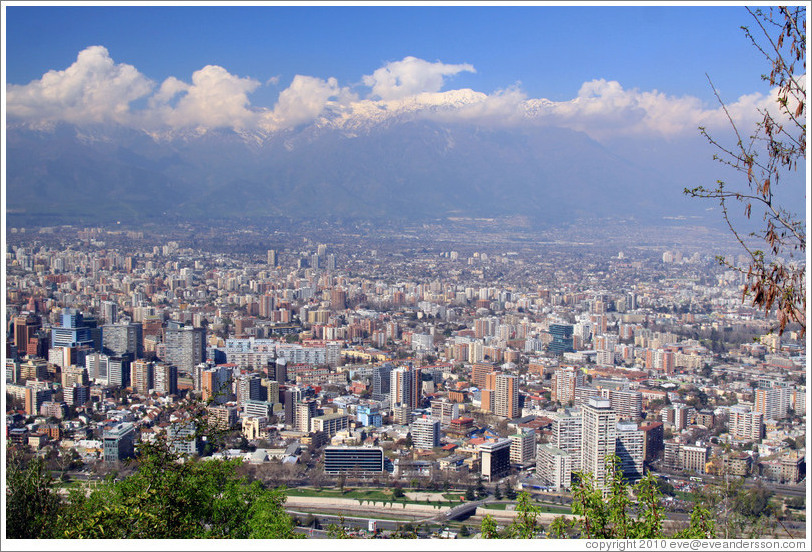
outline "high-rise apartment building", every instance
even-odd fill
[[[494,364],[485,362],[481,362],[472,364],[472,381],[474,386],[481,389],[485,388],[487,375],[496,371]]]
[[[640,425],[640,430],[644,432],[645,437],[644,444],[644,461],[653,461],[659,456],[664,447],[664,426],[662,422],[654,421],[645,422]]]
[[[584,386],[584,376],[583,372],[580,368],[571,366],[558,367],[553,374],[551,385],[551,400],[559,402],[564,405],[574,401],[575,397],[575,388]]]
[[[509,436],[510,442],[510,460],[512,464],[524,465],[533,461],[536,455],[536,435],[534,431],[527,431],[514,434]]]
[[[220,365],[215,367],[201,370],[201,380],[200,384],[202,393],[202,400],[205,402],[212,400],[214,404],[223,404],[231,400],[231,370],[226,366]]]
[[[102,349],[104,353],[110,356],[128,356],[132,359],[143,357],[143,328],[142,323],[126,322],[117,324],[109,324],[102,326]]]
[[[536,474],[543,482],[546,485],[557,491],[570,488],[571,484],[573,467],[572,462],[573,458],[571,454],[551,444],[540,444],[537,449],[536,464]]]
[[[267,388],[263,389],[262,384],[262,379],[260,373],[249,373],[238,376],[236,384],[236,400],[241,409],[246,401],[267,401]],[[263,398],[263,390],[265,395]]]
[[[154,390],[158,393],[165,395],[178,395],[178,382],[177,367],[173,365],[165,363],[155,363],[153,369]]]
[[[519,416],[520,410],[519,405],[518,384],[518,380],[517,376],[504,374],[497,374],[495,377],[495,404],[493,409],[494,415],[510,418],[515,418]]]
[[[751,411],[748,407],[737,405],[730,408],[729,415],[729,432],[734,438],[743,439],[751,441],[760,441],[764,435],[764,413],[757,411]]]
[[[131,386],[136,393],[147,394],[154,386],[154,363],[141,359],[134,361],[131,365]]]
[[[431,418],[438,420],[443,427],[447,427],[453,419],[459,418],[459,404],[452,402],[445,398],[431,401]]]
[[[428,418],[418,418],[411,423],[411,433],[414,446],[419,449],[429,450],[440,445],[440,421]]]
[[[390,405],[394,406],[400,404],[412,408],[416,408],[420,403],[422,383],[421,369],[410,366],[395,368],[391,373],[390,388]]]
[[[602,396],[609,399],[613,408],[620,420],[634,420],[641,417],[642,411],[642,392],[626,389],[602,389]]]
[[[581,452],[583,436],[583,413],[579,410],[565,410],[556,413],[552,418],[551,429],[551,444],[555,447],[560,449],[570,454],[571,467],[572,471],[581,471]]]
[[[115,358],[108,358],[107,364],[108,366],[108,385],[116,387],[125,388],[130,386],[131,367],[129,359]]]
[[[791,407],[793,403],[793,389],[790,387],[781,387],[764,388],[760,388],[755,391],[754,411],[762,413],[765,419],[780,420],[787,417],[787,412]]]
[[[591,473],[596,488],[602,489],[605,494],[609,489],[609,481],[606,462],[608,458],[616,453],[616,431],[617,417],[608,399],[591,398],[582,408],[583,424],[583,435],[581,453],[581,470],[586,473]]]
[[[170,322],[164,332],[164,341],[166,348],[166,356],[165,361],[178,367],[179,372],[190,374],[195,366],[205,361],[206,357],[206,329],[182,325],[175,322]]]
[[[620,468],[624,476],[628,481],[633,482],[639,480],[643,475],[643,469],[645,442],[645,433],[637,428],[637,423],[626,421],[617,422],[616,429],[617,440],[616,443],[616,454],[620,462]]]

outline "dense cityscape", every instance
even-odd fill
[[[809,549],[807,462],[808,216],[806,5],[574,5],[554,3],[426,3],[177,5],[163,2],[44,6],[28,0],[3,1],[3,309],[5,313],[2,549],[23,550],[94,546],[271,549],[297,538],[302,549],[411,549],[430,538],[453,550],[492,549],[496,538],[514,550]]]
[[[300,533],[325,538],[328,524],[343,524],[356,537],[387,537],[411,530],[417,537],[479,538],[483,516],[504,527],[516,519],[516,492],[525,491],[535,500],[543,528],[571,511],[573,487],[583,472],[605,496],[612,490],[611,457],[631,485],[650,473],[656,476],[671,533],[686,525],[694,502],[702,503],[715,516],[719,537],[805,536],[806,347],[798,328],[790,325],[779,335],[774,318],[742,301],[744,257],[724,232],[683,225],[643,228],[623,219],[540,229],[521,219],[456,219],[422,223],[299,222],[272,226],[224,224],[123,227],[9,227],[6,239],[6,432],[9,453],[42,458],[62,492],[133,473],[140,446],[161,441],[182,458],[241,459],[241,473],[270,487],[287,486],[286,509]],[[201,424],[219,433],[216,439],[198,431]]]

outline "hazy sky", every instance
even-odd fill
[[[497,6],[251,6],[85,6],[81,7],[21,6],[5,3],[7,108],[10,118],[42,122],[63,119],[72,122],[111,121],[138,126],[260,126],[270,131],[308,122],[330,110],[355,116],[395,109],[424,93],[417,101],[435,106],[460,105],[460,97],[441,93],[468,89],[464,117],[501,117],[515,107],[540,112],[557,124],[591,131],[597,139],[611,127],[626,133],[648,131],[666,134],[695,128],[707,116],[718,119],[718,108],[705,74],[709,74],[726,101],[746,109],[758,104],[769,91],[759,77],[765,65],[739,27],[754,23],[743,6],[557,6],[543,5]]]

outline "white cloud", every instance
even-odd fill
[[[115,64],[104,46],[91,46],[80,52],[75,62],[63,71],[48,71],[41,79],[25,85],[7,85],[7,112],[10,117],[20,118],[32,123],[44,123],[63,121],[74,123],[107,122],[111,121],[126,124],[130,122],[129,103],[149,94],[154,87],[154,83],[128,64]]]
[[[490,94],[464,89],[441,91],[448,77],[475,69],[469,64],[452,65],[409,57],[388,64],[363,77],[363,83],[372,89],[368,98],[362,100],[332,77],[326,79],[297,74],[271,108],[252,105],[248,96],[262,85],[258,80],[231,74],[224,67],[209,65],[193,73],[191,84],[170,76],[159,87],[129,64],[116,64],[103,46],[92,46],[80,52],[74,64],[62,71],[50,71],[29,85],[7,85],[7,111],[10,118],[36,125],[61,121],[74,123],[113,122],[160,133],[192,128],[201,131],[211,128],[260,129],[270,132],[319,121],[348,129],[401,116],[492,125],[556,125],[584,132],[598,140],[621,136],[646,136],[669,137],[696,134],[698,126],[721,129],[730,126],[720,105],[707,106],[693,96],[674,97],[655,90],[624,89],[620,82],[599,79],[583,83],[575,99],[559,102],[527,97],[518,85]],[[748,130],[758,117],[758,109],[775,108],[776,90],[769,93],[744,95],[728,104],[728,113]],[[143,97],[148,100],[141,109],[133,110],[130,103]],[[280,77],[271,77],[265,85],[277,85]]]
[[[193,73],[191,86],[172,77],[166,79],[159,90],[151,99],[150,106],[153,111],[146,114],[147,119],[159,120],[173,128],[201,127],[205,128],[228,127],[241,129],[255,127],[258,117],[257,112],[251,109],[248,94],[260,86],[259,82],[250,78],[242,78],[231,74],[221,66],[209,65]],[[170,103],[176,96],[180,96],[173,107]]]
[[[450,65],[439,62],[432,63],[409,55],[400,61],[391,62],[373,72],[373,74],[363,76],[363,83],[372,88],[371,97],[375,97],[385,100],[392,100],[427,92],[440,92],[447,76],[452,76],[464,71],[475,72],[474,66],[467,64]]]
[[[345,88],[340,88],[336,79],[332,78],[325,80],[310,76],[296,75],[289,87],[280,93],[277,103],[271,113],[266,114],[263,118],[263,126],[269,130],[275,130],[294,127],[301,124],[311,122],[317,118],[328,107],[340,107],[358,99]]]

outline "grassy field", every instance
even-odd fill
[[[286,490],[288,496],[335,498],[339,498],[352,499],[367,502],[393,502],[399,504],[428,504],[434,506],[455,506],[459,504],[459,499],[442,501],[411,500],[405,497],[394,499],[392,491],[385,489],[357,489],[347,488],[342,491],[337,489],[323,489],[319,490],[310,488],[296,488]],[[449,498],[445,494],[444,497]]]

